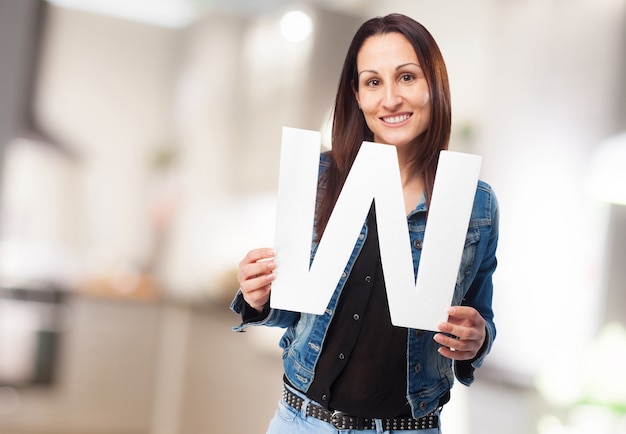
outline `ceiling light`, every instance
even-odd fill
[[[304,12],[296,10],[297,11],[290,11],[284,14],[280,22],[281,33],[285,39],[296,42],[305,40],[312,32],[313,26],[311,17]]]

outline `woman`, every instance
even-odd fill
[[[240,331],[251,325],[287,327],[280,344],[284,351],[284,394],[267,433],[367,432],[439,433],[439,411],[448,400],[455,376],[464,385],[472,384],[474,369],[481,365],[495,338],[492,307],[492,275],[496,267],[496,250],[498,234],[498,211],[496,199],[489,185],[479,180],[453,300],[446,322],[439,325],[440,333],[395,327],[391,323],[379,253],[374,203],[347,266],[345,275],[339,283],[324,315],[315,315],[270,309],[269,300],[274,272],[273,249],[267,248],[251,250],[241,262],[238,277],[240,289],[232,305],[233,311],[243,316]],[[368,20],[356,32],[345,59],[335,103],[331,151],[321,156],[319,190],[312,253],[316,248],[360,145],[364,140],[393,145],[397,148],[415,270],[417,269],[439,153],[449,145],[451,117],[449,86],[445,64],[435,41],[424,27],[405,15],[393,14]]]

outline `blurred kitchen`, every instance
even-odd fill
[[[280,330],[231,333],[237,319],[227,308],[237,288],[235,276],[238,261],[249,248],[272,244],[281,126],[321,130],[328,142],[328,122],[342,60],[354,30],[368,17],[397,11],[410,15],[431,30],[447,61],[453,95],[453,150],[483,155],[482,177],[496,189],[501,205],[501,233],[494,305],[499,338],[472,388],[457,385],[444,414],[443,434],[626,434],[626,202],[626,0],[306,0],[0,0],[0,433],[5,434],[135,434],[264,433],[281,390]]]

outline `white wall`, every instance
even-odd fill
[[[80,186],[80,198],[85,204],[85,217],[82,247],[89,273],[106,274],[119,267],[142,268],[149,261],[154,227],[149,220],[149,195],[154,156],[161,148],[170,145],[174,137],[172,115],[172,83],[176,70],[179,35],[173,30],[75,11],[51,7],[50,20],[45,42],[40,78],[38,108],[43,123],[78,156],[79,173],[74,181]]]

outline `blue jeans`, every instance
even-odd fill
[[[331,424],[306,415],[306,408],[308,403],[311,402],[308,398],[299,392],[290,388],[295,393],[304,399],[301,411],[288,406],[282,399],[280,402],[273,418],[270,423],[266,434],[321,434],[325,433],[330,434],[440,434],[440,428],[413,430],[400,430],[384,431],[380,420],[376,420],[377,430],[338,430]]]

